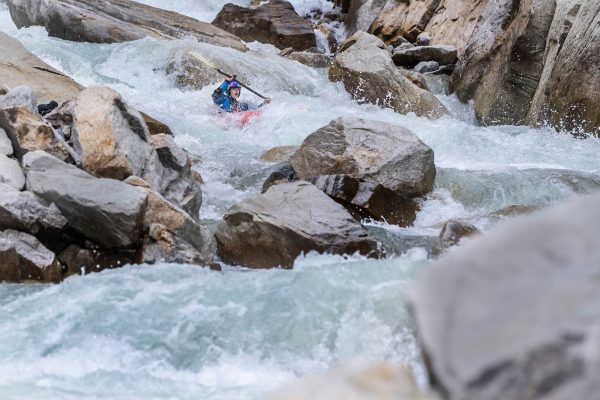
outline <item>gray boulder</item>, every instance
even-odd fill
[[[112,179],[99,179],[73,166],[67,164],[42,151],[36,151],[26,154],[23,160],[23,166],[26,172],[27,189],[49,202],[54,202],[68,221],[68,226],[83,236],[109,249],[133,246],[137,245],[140,239],[144,214],[146,206],[147,195],[143,190]]]
[[[265,193],[247,199],[229,209],[216,232],[217,254],[226,262],[255,268],[292,267],[294,261],[300,254],[315,251],[322,253],[351,254],[356,252],[372,257],[380,257],[377,244],[366,231],[345,209],[308,182],[293,182],[274,186]]]
[[[418,87],[398,72],[386,47],[381,40],[372,35],[362,32],[358,32],[343,43],[335,56],[334,61],[329,70],[329,79],[333,81],[341,81],[353,98],[361,102],[366,102],[378,105],[382,107],[389,107],[400,113],[406,113],[413,112],[420,116],[437,118],[445,114],[447,110],[435,96],[429,92]]]
[[[8,185],[18,190],[22,190],[25,185],[25,177],[18,161],[12,158],[10,158],[0,153],[0,182]]]
[[[405,128],[384,123],[354,118],[340,118],[321,128],[307,137],[297,152],[291,157],[290,162],[298,178],[312,181],[318,187],[351,209],[359,207],[366,215],[379,219],[386,219],[389,223],[406,225],[413,222],[417,208],[409,198],[423,195],[432,189],[436,174],[433,151],[427,146],[413,133]]]
[[[429,46],[431,38],[429,33],[427,32],[422,32],[417,36],[416,41],[417,46]]]
[[[2,154],[8,156],[12,156],[13,152],[12,144],[5,131],[1,128],[0,129],[0,154]]]
[[[263,184],[262,189],[262,193],[265,193],[271,186],[283,183],[290,182],[297,180],[295,172],[289,161],[285,161],[280,163],[275,166],[275,170],[269,175]]]
[[[600,193],[575,199],[563,205],[515,220],[469,243],[423,271],[413,290],[412,301],[416,316],[417,327],[432,381],[450,399],[521,399],[560,400],[597,398],[600,385],[597,379],[600,369],[594,349],[598,341],[597,331],[600,324],[600,282],[597,278],[600,271],[600,247],[598,243],[600,211]]]
[[[434,72],[440,69],[440,64],[436,61],[421,61],[423,62],[419,62],[414,68],[414,71],[423,74],[423,73],[427,73]]]
[[[458,244],[462,238],[474,235],[480,232],[475,226],[465,221],[451,220],[446,222],[443,226],[439,236],[439,249],[443,250],[447,248]]]
[[[439,45],[435,46],[420,46],[404,49],[396,49],[394,52],[392,57],[395,64],[402,67],[412,68],[421,62],[428,61],[434,61],[439,63],[440,65],[455,64],[457,60],[457,50],[454,46]]]
[[[0,281],[11,282],[17,283],[27,281],[50,282],[59,282],[62,278],[62,268],[60,264],[53,253],[42,245],[36,238],[26,233],[10,230],[5,230],[0,232]]]

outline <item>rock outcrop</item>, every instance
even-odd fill
[[[214,26],[177,13],[149,6],[131,0],[113,0],[109,2],[101,2],[94,0],[48,0],[41,2],[37,0],[6,0],[13,21],[19,28],[35,25],[44,26],[50,35],[68,40],[97,43],[111,43],[137,40],[148,36],[163,39],[180,39],[190,35],[199,41],[215,45],[234,48],[243,51],[247,50],[239,38]]]
[[[256,41],[272,44],[281,49],[290,47],[297,51],[302,51],[316,46],[316,39],[312,25],[310,21],[299,16],[290,2],[283,0],[272,0],[256,7],[247,8],[231,4],[226,4],[216,17],[212,24],[241,38],[247,42]]]
[[[333,81],[341,81],[353,98],[361,102],[366,102],[385,107],[392,107],[395,111],[403,114],[413,112],[420,116],[436,118],[446,114],[446,109],[433,94],[416,86],[398,71],[386,47],[381,40],[364,32],[358,32],[343,43],[334,58],[334,62],[329,71],[329,78]]]
[[[433,151],[427,146],[413,133],[407,129],[385,123],[354,118],[340,118],[321,128],[307,137],[296,153],[290,158],[290,162],[298,178],[312,181],[320,189],[351,210],[358,209],[360,218],[368,217],[385,220],[393,224],[408,225],[414,221],[417,206],[410,199],[422,195],[432,190],[436,174]]]
[[[229,209],[215,235],[218,255],[227,262],[254,268],[292,267],[294,261],[300,254],[315,251],[322,253],[351,254],[356,252],[373,257],[380,257],[377,244],[366,231],[345,209],[308,182],[292,182],[271,187],[266,193],[249,198]]]
[[[600,208],[600,194],[574,199],[561,206],[518,219],[469,243],[428,268],[418,278],[412,297],[419,334],[432,382],[449,399],[585,399],[597,397],[599,385],[597,378],[600,369],[596,358],[590,350],[596,347],[600,313],[597,304],[600,300],[599,273],[600,248],[597,243]]]

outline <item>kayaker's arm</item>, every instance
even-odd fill
[[[258,108],[260,108],[268,104],[270,104],[271,100],[270,98],[265,98],[265,99],[259,106],[258,104]]]

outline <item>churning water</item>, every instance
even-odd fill
[[[136,266],[68,279],[63,284],[50,286],[0,285],[0,399],[255,399],[290,379],[353,359],[384,360],[411,365],[421,383],[425,380],[403,299],[414,273],[428,263],[425,251],[415,248],[400,256],[380,261],[351,257],[312,255],[298,259],[293,270],[256,271],[227,267],[221,273],[183,265]],[[315,70],[277,56],[275,47],[253,43],[248,53],[201,44],[194,40],[160,41],[149,38],[129,43],[106,45],[73,43],[49,37],[41,27],[16,30],[4,5],[0,5],[0,30],[14,36],[39,57],[85,85],[100,84],[117,89],[133,106],[171,125],[178,143],[201,160],[197,167],[206,181],[201,216],[209,224],[219,219],[229,206],[258,191],[271,165],[256,160],[259,154],[272,146],[298,144],[310,133],[339,116],[355,116],[390,122],[410,128],[434,150],[438,172],[435,190],[423,202],[414,227],[403,229],[374,224],[394,235],[435,235],[445,220],[464,217],[485,230],[498,221],[492,213],[515,204],[547,206],[570,196],[600,188],[600,142],[593,138],[582,140],[554,130],[512,126],[477,127],[470,108],[443,94],[439,97],[452,111],[453,115],[434,121],[354,102],[341,85],[328,82],[326,70]],[[241,129],[224,123],[211,104],[210,94],[219,81],[198,91],[177,89],[163,67],[192,48],[229,71],[243,73],[249,85],[274,99],[261,116]],[[225,2],[185,0],[174,2],[143,0],[147,4],[165,7],[210,22]],[[326,0],[295,1],[294,5],[303,14],[315,6],[328,6]],[[255,101],[251,94],[243,91],[244,100]]]

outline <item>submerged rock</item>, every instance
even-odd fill
[[[413,133],[407,129],[385,123],[355,118],[340,118],[321,128],[307,137],[297,152],[291,157],[290,162],[297,176],[301,179],[310,180],[326,193],[350,208],[359,208],[368,216],[386,220],[390,223],[406,225],[413,222],[417,206],[409,199],[424,194],[432,190],[436,174],[433,151],[427,146]]]
[[[415,311],[418,331],[432,381],[450,399],[589,399],[597,397],[599,365],[589,351],[597,344],[597,329],[600,323],[600,309],[596,306],[600,300],[599,273],[600,248],[597,244],[600,214],[600,194],[575,199],[561,206],[517,219],[469,243],[425,270],[417,280],[412,299]]]
[[[247,199],[229,209],[226,214],[215,235],[219,256],[226,262],[255,268],[290,267],[298,255],[311,251],[316,251],[321,253],[352,254],[356,252],[373,257],[381,256],[377,244],[366,231],[345,209],[308,182],[294,182],[274,186],[265,193]]]
[[[364,32],[358,32],[343,43],[335,56],[334,62],[329,71],[329,78],[333,81],[342,81],[347,91],[358,101],[371,103],[384,107],[392,107],[395,111],[403,114],[413,112],[420,116],[438,118],[445,114],[447,110],[437,98],[429,92],[418,87],[398,72],[387,49],[381,40]]]
[[[291,47],[299,52],[316,46],[316,39],[312,25],[310,21],[299,16],[290,2],[282,0],[272,0],[253,8],[246,8],[229,3],[224,6],[212,23],[214,25],[238,36],[247,42],[256,41],[272,44],[281,49]]]

